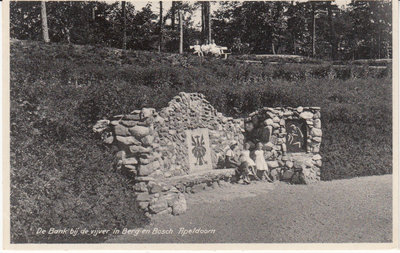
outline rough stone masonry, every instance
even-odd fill
[[[293,108],[289,107],[281,108],[283,107],[271,108],[266,107],[250,114],[245,120],[245,139],[253,147],[260,142],[264,144],[264,155],[272,175],[275,179],[286,180],[290,180],[294,183],[304,183],[308,184],[320,180],[320,169],[322,165],[322,158],[319,154],[322,135],[320,115],[320,107],[301,107]],[[304,175],[304,182],[294,182],[301,178],[293,178],[296,171],[301,171]]]
[[[137,202],[148,216],[156,214],[170,213],[177,215],[185,212],[187,207],[184,193],[193,193],[203,190],[208,187],[222,187],[230,182],[235,170],[222,168],[220,161],[224,159],[224,154],[230,143],[235,140],[241,148],[244,142],[250,143],[252,148],[259,142],[263,143],[265,156],[272,175],[277,179],[295,182],[296,171],[301,171],[304,175],[304,183],[310,183],[319,180],[321,161],[321,157],[318,153],[322,137],[320,115],[320,108],[314,107],[282,108],[263,108],[251,114],[246,119],[235,119],[223,116],[206,100],[202,94],[181,92],[170,101],[166,107],[157,112],[154,108],[144,108],[125,115],[118,115],[109,120],[101,120],[93,127],[94,131],[101,134],[104,143],[115,146],[118,151],[116,168],[133,179]],[[198,167],[207,162],[206,156],[210,156],[211,166]]]

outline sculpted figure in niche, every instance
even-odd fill
[[[304,138],[303,134],[300,129],[300,128],[293,124],[291,124],[289,130],[288,134],[288,138],[289,144],[296,146],[297,146],[300,148],[301,148],[303,144],[303,140]]]
[[[287,121],[286,127],[287,135],[286,134],[287,142],[287,151],[292,152],[305,152],[306,150],[306,135],[307,129],[306,124],[304,121],[298,120],[294,120],[292,121]]]

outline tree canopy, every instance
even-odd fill
[[[346,8],[339,8],[334,2],[326,1],[309,2],[285,1],[270,2],[270,1],[238,2],[230,1],[213,3],[216,8],[211,13],[211,36],[217,44],[230,47],[237,53],[297,54],[335,60],[340,59],[379,58],[391,57],[392,25],[392,1],[382,0],[380,1],[352,1]],[[160,29],[158,27],[159,14],[153,11],[151,2],[138,11],[130,1],[125,4],[125,23],[121,2],[112,3],[88,1],[50,2],[46,4],[50,41],[79,44],[88,44],[122,48],[125,40],[127,49],[144,50],[157,50]],[[203,23],[203,32],[194,26],[194,12],[204,7],[204,2],[190,2],[174,1],[171,8],[164,10],[163,25],[163,47],[167,51],[174,52],[178,50],[179,33],[176,24],[179,10],[183,13],[184,43],[185,50],[196,40],[204,41],[204,31],[208,32],[208,7],[202,17],[207,23]],[[41,11],[41,2],[16,1],[10,3],[10,37],[25,40],[42,40]]]

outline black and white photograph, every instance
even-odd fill
[[[217,245],[230,249],[264,249],[321,245],[367,248],[393,249],[398,247],[398,172],[396,128],[396,84],[397,27],[394,23],[398,2],[389,0],[277,1],[9,1],[2,2],[3,38],[3,72],[9,114],[3,125],[8,141],[7,165],[3,172],[4,234],[6,248],[22,249],[29,245],[67,249],[87,244],[113,248],[155,246],[183,248],[195,244],[207,249],[216,249]]]

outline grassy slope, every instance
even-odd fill
[[[251,65],[241,64],[232,59],[225,61],[214,59],[207,59],[202,62],[196,57],[128,51],[124,56],[120,50],[104,48],[55,44],[46,45],[37,42],[11,41],[11,127],[12,233],[14,241],[39,240],[33,234],[38,227],[109,227],[138,226],[145,221],[137,211],[127,180],[110,169],[113,163],[113,151],[101,146],[96,136],[91,133],[91,125],[100,118],[131,111],[145,106],[159,108],[165,106],[170,99],[180,91],[202,92],[219,111],[235,117],[242,116],[263,106],[320,106],[322,110],[323,143],[321,151],[324,161],[322,175],[323,180],[391,173],[392,145],[391,141],[392,127],[391,79],[383,76],[386,72],[370,72],[366,69],[346,69],[336,73],[328,64],[265,64]]]

